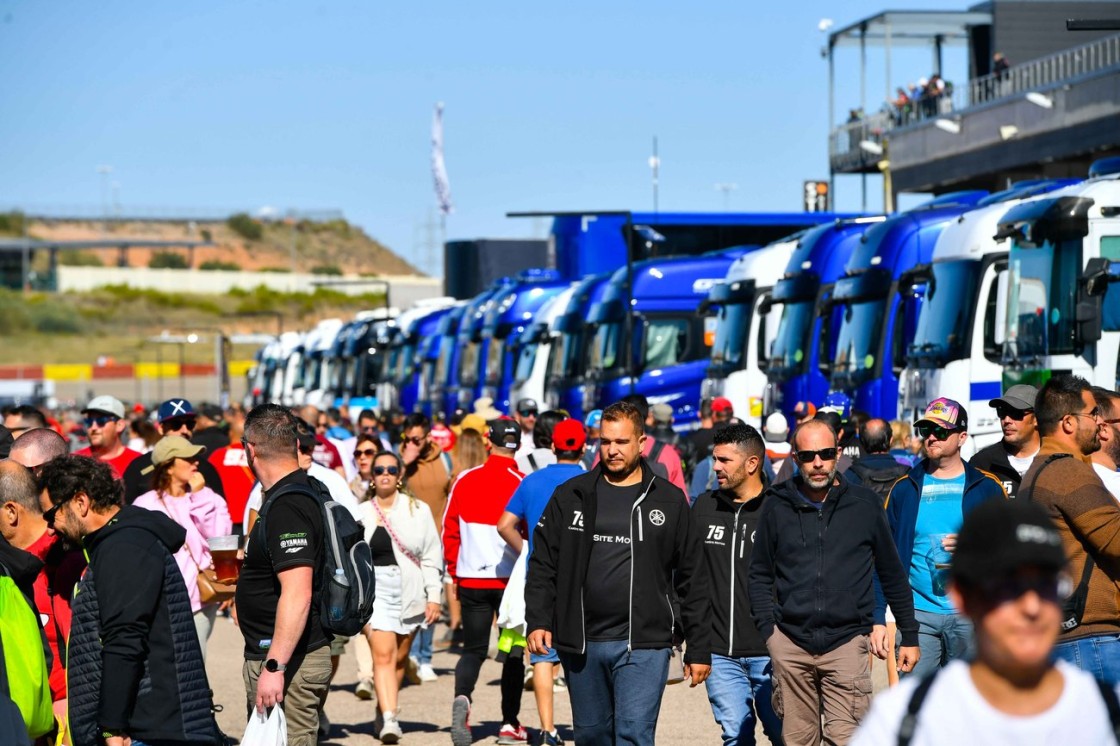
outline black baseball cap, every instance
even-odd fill
[[[982,503],[967,514],[959,534],[950,570],[952,576],[971,585],[979,585],[986,581],[1007,577],[1023,567],[1033,567],[1057,573],[1065,567],[1067,560],[1059,532],[1043,507],[1036,503],[1026,499],[1008,500],[998,499]]]
[[[489,426],[488,433],[489,440],[495,445],[504,448],[515,450],[519,448],[521,443],[521,432],[519,424],[510,418],[504,417],[493,421]]]

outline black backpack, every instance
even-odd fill
[[[860,477],[862,485],[876,493],[884,504],[895,482],[910,471],[909,467],[897,462],[877,467],[873,467],[856,459],[849,468],[849,472],[854,472]]]
[[[321,507],[323,528],[323,552],[316,570],[319,576],[317,584],[320,621],[325,631],[338,636],[350,637],[359,633],[372,616],[375,593],[375,583],[371,549],[364,539],[364,529],[347,508],[333,500],[327,488],[320,481],[309,477],[313,492],[296,483],[283,487],[262,506],[257,519],[262,523],[261,535],[266,536],[264,523],[270,505],[278,498],[285,495],[303,495],[315,501]]]

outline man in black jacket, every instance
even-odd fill
[[[69,721],[74,746],[123,746],[127,743],[217,744],[219,736],[211,710],[211,695],[187,591],[174,555],[186,540],[186,530],[164,514],[135,507],[121,507],[121,487],[108,465],[84,456],[70,455],[45,464],[40,477],[41,501],[47,526],[73,542],[83,544],[90,563],[73,596],[71,630],[68,649]]]
[[[815,420],[798,427],[792,443],[801,474],[770,489],[764,504],[748,574],[749,602],[757,626],[765,640],[774,668],[775,708],[783,719],[783,739],[786,746],[820,746],[822,708],[825,743],[847,744],[868,707],[872,690],[868,652],[885,659],[887,651],[870,640],[875,604],[872,575],[876,573],[901,630],[900,669],[909,672],[919,657],[913,598],[880,501],[870,490],[850,485],[837,471],[838,444],[836,434],[827,424]]]
[[[635,406],[621,401],[603,410],[599,464],[588,474],[571,479],[556,490],[535,530],[525,591],[529,651],[541,656],[556,648],[567,673],[577,744],[653,743],[672,645],[681,625],[690,645],[685,657],[685,673],[696,686],[706,678],[710,667],[695,655],[703,652],[703,617],[707,612],[707,589],[699,542],[689,534],[690,510],[682,491],[657,475],[642,457],[644,419]]]
[[[702,543],[705,565],[710,581],[707,643],[711,654],[711,673],[705,683],[716,721],[721,725],[724,743],[754,743],[756,707],[765,733],[772,743],[781,744],[781,722],[772,708],[771,664],[766,646],[751,617],[747,586],[747,573],[763,501],[764,484],[762,477],[764,446],[763,439],[755,428],[739,423],[726,426],[715,433],[712,459],[719,488],[699,496],[692,510],[690,539]]]
[[[1003,433],[1003,439],[979,451],[970,460],[971,465],[995,475],[1003,486],[1008,498],[1013,499],[1017,496],[1022,478],[1031,465],[1041,446],[1041,441],[1034,410],[1038,390],[1033,386],[1021,384],[1010,387],[1001,397],[989,401],[989,405],[995,408]]]

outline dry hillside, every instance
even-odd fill
[[[220,261],[234,264],[243,270],[290,269],[292,245],[294,241],[297,271],[306,272],[325,267],[336,267],[344,273],[379,275],[423,274],[390,249],[343,220],[314,223],[255,222],[261,229],[259,239],[248,239],[225,223],[110,223],[106,226],[98,221],[82,222],[30,221],[27,230],[30,237],[51,240],[95,240],[110,238],[211,241],[216,245],[195,249],[195,265],[208,261]],[[130,249],[128,255],[130,266],[148,266],[153,250]],[[108,265],[116,263],[117,253],[113,252],[98,252],[103,263]]]

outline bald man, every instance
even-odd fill
[[[68,443],[65,438],[53,430],[45,428],[37,428],[26,431],[16,439],[11,448],[9,459],[35,472],[44,464],[69,453]]]

